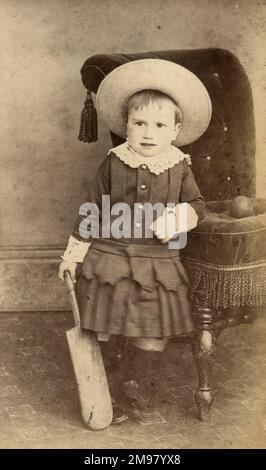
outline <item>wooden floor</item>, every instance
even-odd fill
[[[150,396],[151,409],[147,412],[132,417],[124,424],[110,427],[103,431],[94,432],[87,429],[81,421],[77,394],[64,331],[73,326],[70,312],[59,313],[34,313],[0,314],[0,395],[1,399],[0,420],[0,438],[1,448],[83,448],[89,449],[110,448],[247,448],[266,448],[266,317],[247,325],[241,325],[223,332],[219,340],[217,353],[213,369],[213,383],[216,394],[210,421],[202,423],[197,419],[193,393],[197,383],[197,375],[189,345],[173,344],[162,354],[155,355],[153,366],[147,373],[146,380]]]

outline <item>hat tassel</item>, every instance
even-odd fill
[[[94,106],[91,93],[88,89],[86,99],[84,103],[84,107],[81,114],[80,129],[78,138],[80,141],[89,143],[96,142],[98,138],[97,114],[97,112]]]

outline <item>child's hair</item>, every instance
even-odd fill
[[[129,113],[131,109],[138,109],[148,105],[151,102],[156,102],[160,104],[166,101],[170,101],[175,107],[175,124],[181,123],[182,119],[182,114],[180,109],[177,103],[168,95],[160,91],[156,90],[152,90],[142,90],[137,92],[132,95],[124,102],[123,107],[123,111],[124,119],[127,121]]]

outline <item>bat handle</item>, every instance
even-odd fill
[[[64,279],[66,283],[68,290],[69,295],[73,314],[74,318],[75,325],[80,327],[80,315],[78,303],[76,295],[75,288],[74,284],[71,278],[70,272],[66,270],[65,272],[64,270]]]

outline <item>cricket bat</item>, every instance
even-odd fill
[[[75,326],[66,332],[67,340],[77,384],[81,409],[83,420],[88,427],[93,430],[99,430],[107,428],[111,424],[113,416],[112,405],[106,374],[100,348],[97,338],[97,334],[91,331],[81,329],[80,324],[80,314],[74,285],[69,272],[65,270],[64,277],[67,286],[74,318]]]

